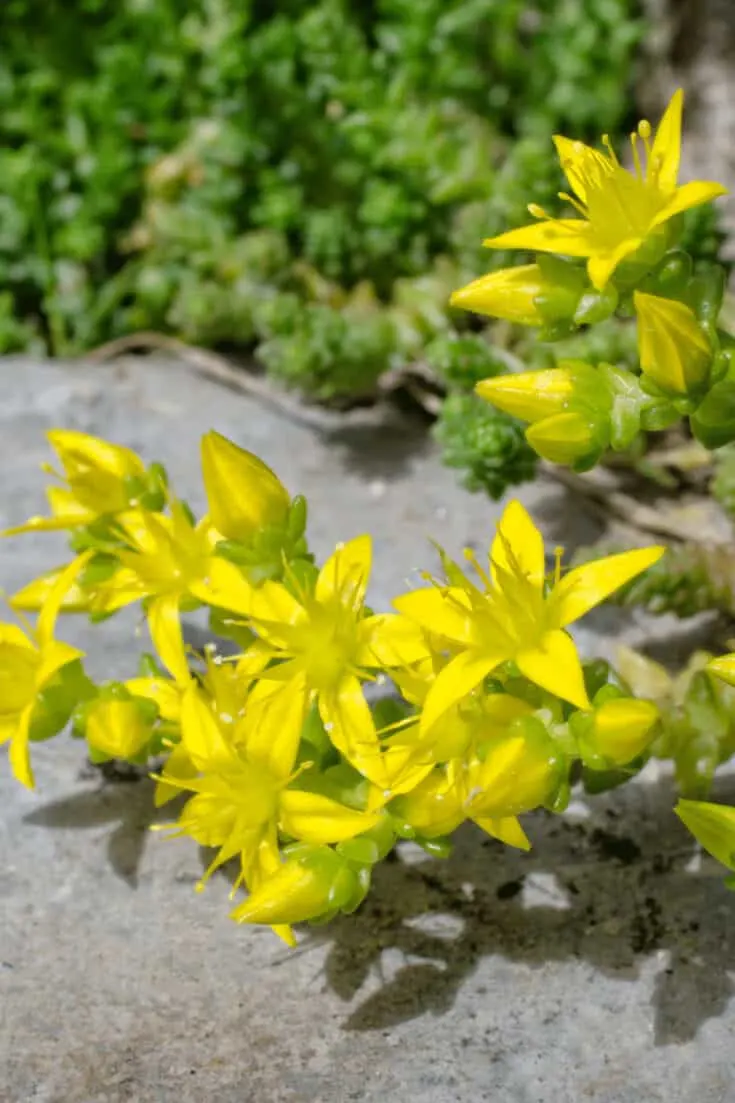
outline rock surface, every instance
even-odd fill
[[[290,953],[267,931],[240,929],[228,920],[228,883],[217,877],[202,896],[193,891],[206,857],[185,841],[169,841],[147,830],[154,820],[148,782],[107,784],[85,766],[82,746],[64,737],[36,749],[37,791],[25,792],[0,769],[0,1097],[3,1103],[384,1103],[482,1103],[722,1103],[735,1097],[732,1051],[733,904],[715,864],[695,858],[691,842],[672,813],[669,781],[655,777],[586,805],[576,801],[564,817],[528,816],[534,851],[523,856],[467,830],[449,861],[436,863],[410,845],[381,869],[361,913],[320,930],[304,930],[299,950]],[[417,425],[399,418],[317,434],[165,361],[129,361],[114,368],[0,361],[0,528],[43,508],[40,461],[49,458],[42,433],[54,424],[105,434],[167,464],[177,489],[201,508],[196,441],[214,426],[273,463],[289,488],[311,499],[311,541],[319,553],[367,528],[375,534],[374,606],[384,607],[416,566],[433,565],[426,540],[432,534],[456,552],[464,542],[484,546],[501,507],[460,491]],[[88,649],[91,672],[101,678],[129,674],[140,641],[132,614],[94,629],[70,619],[65,637]],[[65,557],[60,539],[30,536],[0,543],[0,584],[10,591]],[[594,524],[555,488],[531,486],[522,493],[553,540],[586,541],[595,535]],[[608,649],[619,620],[606,611],[579,635],[584,646]],[[663,647],[671,625],[658,625]]]

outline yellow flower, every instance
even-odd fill
[[[683,303],[636,291],[633,297],[638,319],[638,334],[639,356],[642,371],[664,391],[677,395],[685,395],[702,388],[707,382],[713,358],[713,351],[692,310]]]
[[[256,456],[242,449],[215,431],[210,431],[201,440],[201,460],[205,487],[211,520],[216,530],[229,540],[245,542],[261,529],[283,524],[287,517],[290,501],[288,493],[271,469]]]
[[[212,561],[216,536],[207,517],[194,524],[180,502],[172,500],[170,516],[138,509],[121,513],[115,518],[114,531],[124,545],[114,551],[119,564],[112,576],[99,584],[90,598],[90,606],[94,612],[111,613],[135,601],[156,595],[170,594],[182,599],[192,593],[192,586],[205,578]]]
[[[241,881],[254,890],[280,867],[278,833],[310,843],[325,844],[349,839],[375,826],[382,812],[356,811],[324,796],[291,787],[297,775],[294,770],[296,745],[283,735],[285,715],[283,710],[248,710],[248,724],[237,744],[229,741],[200,688],[192,685],[183,698],[180,718],[182,743],[198,776],[167,777],[167,783],[195,794],[187,803],[178,820],[178,834],[187,834],[201,845],[219,849],[201,881],[200,888],[219,866],[237,856],[242,869],[235,888]],[[293,939],[290,931],[279,928],[278,933],[292,945]]]
[[[528,210],[539,222],[500,235],[484,242],[487,247],[503,249],[514,248],[585,258],[590,279],[597,289],[604,288],[618,265],[634,253],[675,215],[727,193],[727,189],[718,183],[697,181],[677,186],[680,157],[683,92],[678,90],[671,100],[652,141],[650,123],[640,122],[637,133],[631,136],[635,169],[633,174],[621,167],[607,137],[602,138],[607,151],[603,153],[580,142],[557,136],[554,140],[562,166],[575,196],[560,193],[580,214],[582,218],[554,219],[533,204]],[[640,145],[644,147],[646,164],[644,168]]]
[[[486,676],[507,660],[514,660],[524,676],[544,689],[582,709],[590,708],[577,650],[565,628],[661,557],[665,549],[658,547],[643,548],[597,560],[571,570],[546,590],[543,538],[522,505],[514,500],[506,508],[490,551],[487,571],[475,560],[480,585],[455,577],[450,585],[436,585],[400,596],[394,603],[401,614],[444,639],[455,657],[439,674],[427,696],[422,715],[422,731],[428,731],[446,711],[476,688]]]
[[[695,837],[702,847],[729,869],[735,870],[735,809],[721,804],[680,799],[675,807],[674,811]]]
[[[534,721],[528,727],[523,720],[489,742],[483,758],[458,759],[435,771],[409,793],[391,802],[390,811],[403,819],[424,837],[430,838],[450,834],[468,817],[490,835],[521,849],[530,849],[530,844],[517,819],[519,815],[543,804],[550,796],[559,772],[558,758],[550,739]]]
[[[140,676],[128,680],[124,685],[132,695],[154,701],[162,719],[172,725],[179,726],[183,699],[195,683],[188,663],[179,614],[179,600],[177,594],[166,594],[151,600],[147,615],[149,631],[159,659],[171,674],[171,678],[160,676]],[[210,650],[205,653],[205,670],[200,681],[214,715],[225,733],[236,740],[236,734],[245,714],[245,707],[254,679],[269,660],[269,655],[257,642],[235,661],[225,662]],[[157,783],[154,799],[158,807],[175,796],[178,790],[165,781],[169,774],[179,778],[193,776],[197,773],[190,760],[185,745],[180,742],[174,744],[163,769],[162,780]]]
[[[294,744],[298,739],[301,721],[311,700],[317,699],[320,714],[333,743],[359,769],[370,771],[369,762],[373,761],[376,771],[382,770],[379,739],[359,681],[370,668],[396,666],[414,661],[426,653],[421,631],[394,614],[367,616],[364,603],[371,562],[371,540],[363,535],[337,548],[321,569],[312,593],[300,592],[297,599],[279,582],[267,581],[257,588],[243,587],[241,580],[232,578],[232,595],[230,599],[227,572],[219,573],[218,605],[244,614],[258,634],[265,650],[278,664],[263,671],[262,678],[270,681],[271,708],[281,698],[299,704],[292,717],[299,726],[290,731]]]
[[[10,764],[16,779],[31,789],[34,784],[29,752],[29,734],[37,696],[62,667],[82,656],[83,652],[69,645],[54,639],[55,624],[64,595],[87,560],[87,555],[75,559],[59,577],[48,595],[38,618],[32,639],[13,624],[0,624],[0,743],[10,741]]]
[[[87,525],[100,515],[126,510],[129,506],[128,480],[145,476],[145,467],[139,457],[130,450],[82,432],[55,429],[47,434],[49,441],[56,452],[63,470],[63,477],[47,467],[65,486],[51,487],[46,491],[51,513],[49,517],[34,516],[22,525],[6,530],[5,535],[34,531],[46,531]]]

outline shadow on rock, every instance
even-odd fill
[[[689,1042],[704,1022],[724,1012],[735,989],[729,975],[735,943],[731,896],[722,884],[722,870],[704,859],[705,874],[688,871],[696,846],[671,813],[672,793],[668,783],[638,786],[594,802],[592,818],[579,822],[548,816],[527,818],[535,849],[528,855],[514,852],[470,829],[460,833],[453,856],[446,862],[398,858],[377,868],[370,895],[358,913],[312,933],[313,941],[329,946],[325,968],[328,983],[341,999],[352,1002],[366,984],[372,992],[351,1011],[344,1028],[357,1031],[382,1030],[428,1013],[440,1016],[451,1009],[461,987],[485,956],[536,966],[576,959],[617,980],[636,980],[649,954],[665,950],[667,957],[654,983],[655,1045]],[[390,965],[403,961],[389,978],[380,975],[387,960]],[[580,1001],[569,991],[569,1013]]]
[[[368,479],[391,479],[406,472],[414,458],[423,455],[434,447],[427,431],[424,419],[416,414],[402,414],[389,408],[374,424],[347,423],[325,431],[325,443],[338,452],[344,465],[348,470]]]
[[[153,803],[154,784],[148,777],[135,777],[106,782],[99,788],[76,793],[41,807],[24,817],[25,823],[57,829],[78,829],[98,828],[109,824],[112,829],[106,840],[107,858],[114,872],[132,888],[137,888],[140,864],[152,824],[171,821],[177,812],[170,804],[158,810]]]

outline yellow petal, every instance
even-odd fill
[[[516,816],[496,818],[498,817],[477,816],[473,818],[474,822],[483,829],[486,833],[508,845],[527,851],[531,849],[531,844]]]
[[[51,511],[51,516],[33,516],[25,523],[3,531],[3,537],[31,532],[54,531],[90,524],[97,517],[97,513],[82,505],[67,487],[47,487],[46,494]]]
[[[179,795],[183,783],[196,777],[198,772],[196,767],[191,760],[185,747],[181,742],[174,746],[165,763],[161,775],[161,779],[156,782],[154,793],[154,805],[159,808]],[[178,784],[168,784],[167,777],[177,778]]]
[[[183,686],[187,686],[191,678],[185,651],[179,611],[179,594],[164,594],[153,599],[149,605],[147,615],[150,634],[157,653],[164,665],[179,684]]]
[[[242,745],[249,760],[265,765],[274,777],[285,778],[292,772],[309,701],[304,673],[300,673],[283,683],[268,681],[259,681],[248,696],[244,723],[237,728],[237,742]]]
[[[647,172],[647,180],[656,181],[663,191],[674,191],[677,182],[680,160],[683,101],[683,89],[676,89],[658,126],[652,147]]]
[[[731,685],[735,685],[735,654],[730,653],[714,659],[708,662],[706,669],[724,681]]]
[[[193,763],[201,770],[210,770],[221,764],[229,764],[232,760],[233,754],[213,713],[202,691],[192,683],[182,697],[180,720],[182,742]]]
[[[473,626],[470,617],[470,604],[466,593],[457,587],[448,587],[440,589],[434,585],[400,595],[392,603],[399,613],[435,635],[466,644],[470,642],[473,632]]]
[[[304,608],[280,582],[267,581],[252,590],[250,602],[251,616],[260,635],[278,646],[285,646],[287,635],[279,631],[279,626],[293,626],[306,620],[306,614]]]
[[[588,709],[590,705],[585,686],[581,663],[574,642],[566,632],[559,630],[555,630],[545,633],[538,647],[521,650],[514,658],[523,675],[542,688],[581,709]]]
[[[322,795],[295,790],[286,790],[281,793],[279,825],[286,834],[305,842],[318,844],[334,843],[352,838],[372,828],[382,816],[382,810],[370,813],[356,811]]]
[[[605,251],[595,252],[588,260],[587,269],[590,280],[597,290],[604,289],[618,265],[628,256],[636,251],[644,240],[641,236],[631,236],[626,238],[615,247]]]
[[[37,650],[34,644],[23,631],[21,628],[14,624],[0,622],[0,645],[7,645],[14,648],[19,647],[24,648],[35,654]]]
[[[235,564],[216,555],[207,561],[203,577],[190,582],[189,589],[193,596],[204,602],[244,617],[249,617],[252,608],[253,588]]]
[[[367,704],[359,681],[354,675],[345,675],[334,689],[320,694],[318,700],[319,713],[331,741],[341,754],[366,776],[380,784],[383,769],[380,757],[380,744],[371,712]]]
[[[708,802],[680,799],[674,809],[676,813],[685,825],[692,833],[703,848],[729,869],[735,869],[735,809],[729,806]]]
[[[573,257],[589,257],[594,251],[594,243],[589,222],[579,219],[549,219],[510,231],[484,241],[483,245],[490,248],[505,249],[517,248],[525,250],[556,253]]]
[[[63,666],[84,656],[84,652],[63,642],[53,640],[44,645],[41,650],[39,664],[36,671],[36,688],[41,689]]]
[[[574,568],[568,572],[554,588],[549,601],[550,611],[556,624],[563,628],[581,617],[612,594],[616,590],[659,560],[666,550],[663,546],[651,546],[606,557]]]
[[[490,554],[490,568],[497,585],[495,566],[502,571],[521,574],[537,587],[542,588],[545,572],[545,563],[543,538],[526,510],[518,500],[512,500],[506,507],[498,525],[496,535],[493,541]]]
[[[487,650],[480,651],[468,650],[455,657],[439,674],[428,693],[421,716],[420,729],[422,735],[427,733],[445,712],[460,701],[479,685],[488,674],[509,657],[506,652],[499,648],[495,652]]]
[[[355,662],[358,666],[405,666],[425,658],[428,651],[423,633],[420,627],[405,617],[392,614],[380,614],[366,618],[359,622],[358,630],[360,642]]]
[[[10,600],[11,607],[16,610],[29,611],[39,611],[47,601],[54,586],[64,569],[64,565],[45,573],[15,593]],[[61,603],[60,611],[64,613],[76,613],[88,611],[90,602],[90,594],[81,588],[77,582],[73,582],[69,588]]]
[[[129,476],[139,476],[145,474],[145,467],[141,459],[129,449],[80,431],[70,430],[52,430],[47,433],[47,438],[57,454],[67,474],[73,474],[81,467],[96,468],[122,478]]]
[[[569,139],[560,135],[554,135],[553,139],[562,168],[574,192],[583,204],[587,202],[589,185],[594,183],[610,172],[611,166],[609,159],[599,151],[581,141]]]
[[[36,628],[36,635],[39,643],[42,647],[52,639],[56,621],[64,599],[73,584],[94,553],[90,550],[80,555],[61,571],[51,587],[38,617]]]
[[[652,222],[651,229],[661,225],[675,216],[687,210],[718,198],[729,193],[729,189],[717,182],[703,181],[692,181],[677,188],[671,198],[655,217]]]
[[[210,515],[215,528],[227,539],[247,542],[258,530],[283,523],[288,512],[290,501],[289,495],[273,471],[255,455],[241,448],[214,430],[203,436],[201,443],[201,458],[203,475]]]
[[[372,541],[370,536],[366,534],[338,546],[322,567],[316,583],[315,596],[319,602],[326,602],[333,598],[357,608],[363,604],[371,568],[372,552]]]
[[[30,759],[29,734],[33,704],[20,713],[16,727],[11,737],[9,753],[9,762],[14,776],[21,784],[30,789],[34,788],[34,777]]]

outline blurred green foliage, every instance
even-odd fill
[[[427,344],[473,323],[449,313],[449,292],[471,277],[509,262],[507,255],[482,251],[482,238],[525,220],[527,202],[554,206],[561,180],[550,140],[556,130],[593,140],[627,127],[634,51],[643,31],[635,0],[289,0],[274,5],[258,0],[50,0],[4,0],[0,73],[0,352],[43,346],[58,354],[76,353],[115,336],[142,329],[174,332],[194,344],[251,347],[268,373],[322,401],[371,393],[381,372],[422,355]],[[439,431],[450,460],[467,467],[470,483],[488,489],[509,463],[531,470],[516,426],[469,401],[464,380],[448,378],[459,397],[452,400]],[[706,240],[716,241],[716,227],[706,224]]]

